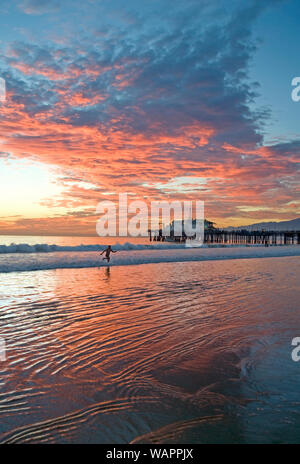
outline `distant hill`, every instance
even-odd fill
[[[300,231],[300,218],[299,218],[292,220],[288,221],[274,222],[265,222],[257,223],[245,226],[233,227],[229,227],[224,230],[226,230],[230,231],[235,230],[244,230],[253,231],[265,229],[265,230],[280,231],[287,231],[296,230]]]

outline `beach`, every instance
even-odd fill
[[[89,268],[82,265],[94,252],[76,252],[72,262],[85,261],[71,269],[60,268],[14,271],[1,273],[0,335],[6,342],[6,361],[0,363],[0,443],[298,443],[300,430],[299,411],[300,365],[292,360],[292,338],[299,336],[299,256],[284,256],[285,249],[295,255],[297,247],[276,247],[251,249],[252,253],[271,253],[268,257],[244,256],[248,249],[239,247],[240,254],[230,257],[230,250],[219,249],[219,259],[197,260],[179,259],[181,255],[217,253],[214,249],[190,250],[131,250],[126,253],[149,255],[182,253],[170,262],[154,262],[128,265],[117,261],[118,253],[113,258],[111,267],[93,266]],[[60,254],[66,260],[67,253],[26,254],[26,259],[35,257],[38,263]],[[6,261],[20,259],[20,252],[6,255]],[[271,255],[272,250],[284,254],[276,257]]]

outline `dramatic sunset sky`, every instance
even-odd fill
[[[300,104],[291,100],[292,78],[300,75],[299,50],[300,0],[56,0],[0,0],[0,76],[6,80],[6,101],[0,103],[0,234],[52,234],[84,235],[95,234],[97,202],[104,199],[114,200],[119,192],[128,192],[131,199],[199,199],[205,201],[205,216],[219,226],[240,225],[267,220],[287,220],[300,217],[299,179],[300,130]]]

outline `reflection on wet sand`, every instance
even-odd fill
[[[7,344],[7,360],[0,364],[0,437],[2,442],[17,443],[45,442],[148,443],[230,443],[286,441],[297,442],[299,429],[297,392],[300,386],[300,367],[291,361],[289,346],[300,321],[298,309],[299,292],[298,288],[299,258],[271,258],[234,261],[158,264],[124,267],[46,271],[23,273],[21,282],[19,274],[1,275],[5,295],[1,307],[1,333]]]

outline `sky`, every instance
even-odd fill
[[[96,205],[101,200],[117,200],[119,193],[128,193],[131,200],[204,200],[205,216],[218,226],[243,225],[255,222],[289,220],[300,216],[299,175],[300,133],[299,126],[300,104],[291,100],[292,79],[299,75],[298,40],[300,5],[297,0],[185,0],[85,0],[13,0],[9,2],[0,0],[0,76],[6,82],[6,100],[0,102],[0,234],[67,235],[96,235]]]

